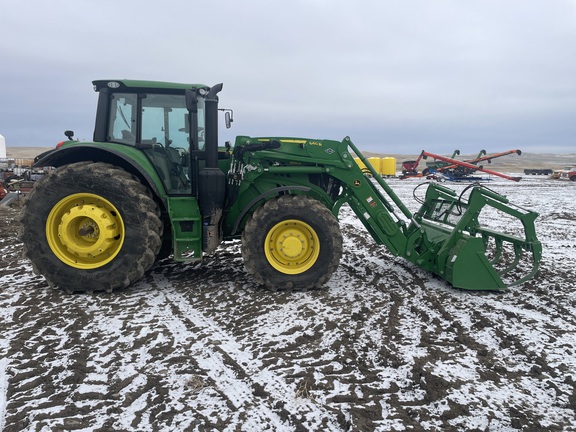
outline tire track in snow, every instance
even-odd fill
[[[192,367],[198,366],[206,372],[231,403],[229,420],[249,430],[262,430],[273,424],[277,430],[293,430],[295,425],[305,429],[342,430],[333,413],[307,399],[295,398],[296,389],[268,369],[262,369],[261,364],[239,346],[234,337],[193,307],[183,296],[166,286],[160,289],[130,290],[124,293],[72,296],[48,288],[32,310],[21,306],[22,313],[15,318],[24,325],[13,332],[11,340],[27,340],[25,358],[35,352],[44,351],[31,365],[16,361],[12,366],[11,388],[20,396],[10,399],[8,420],[12,426],[26,424],[30,427],[56,427],[63,424],[70,427],[112,428],[150,430],[168,424],[155,395],[166,391],[158,370],[168,363],[158,358],[158,353],[152,353],[157,347],[166,349],[166,361],[175,356],[187,356]],[[30,378],[50,376],[50,385],[40,384],[34,391],[36,408],[28,405]],[[209,415],[196,411],[193,417],[211,425]],[[72,413],[65,409],[64,398],[75,404],[79,411]],[[68,381],[66,368],[75,371],[75,381]],[[46,409],[53,410],[49,419],[39,413]],[[150,411],[163,414],[164,418],[152,418]],[[91,399],[90,413],[85,412],[84,404]],[[123,413],[112,421],[109,414],[113,412]],[[180,425],[192,424],[189,419],[182,419]],[[198,337],[197,341],[190,345],[190,338]],[[43,329],[39,333],[33,330],[39,326]],[[164,285],[172,284],[160,277]],[[51,323],[53,327],[45,327],[44,323]],[[160,340],[168,336],[168,343]],[[178,402],[169,398],[168,403]]]
[[[573,302],[571,295],[561,295],[538,288],[541,275],[525,286],[498,293],[459,291],[417,269],[411,269],[411,264],[394,257],[394,269],[385,266],[388,253],[370,240],[365,240],[352,225],[345,227],[348,244],[352,243],[360,256],[345,256],[343,262],[347,271],[365,282],[386,280],[389,286],[379,285],[391,294],[393,304],[388,327],[389,342],[395,352],[404,353],[397,365],[409,367],[408,382],[400,386],[400,391],[413,391],[413,400],[421,398],[421,412],[454,418],[455,425],[475,410],[487,419],[492,426],[504,425],[511,421],[515,424],[531,427],[548,427],[555,430],[574,421],[574,413],[568,408],[576,396],[574,381],[558,374],[558,370],[574,370],[573,358],[559,358],[567,346],[576,347],[574,335]],[[472,393],[491,394],[499,409],[485,409]],[[542,404],[554,407],[554,414],[539,412]],[[443,412],[434,412],[434,404],[444,404]],[[509,389],[506,397],[499,396],[503,387]],[[465,406],[454,402],[459,399],[467,399]],[[395,339],[393,332],[402,335]]]
[[[419,360],[415,366],[414,375],[422,377],[421,383],[427,390],[427,397],[449,401],[457,397],[478,392],[492,394],[501,409],[488,412],[488,418],[495,422],[516,418],[515,423],[538,428],[550,427],[553,431],[574,420],[574,414],[568,407],[574,387],[557,374],[558,365],[550,366],[547,356],[555,352],[560,353],[564,351],[560,346],[565,340],[556,343],[554,335],[558,336],[560,328],[556,317],[537,312],[529,301],[518,302],[513,291],[502,293],[473,293],[444,290],[433,288],[406,299],[412,311],[434,311],[440,314],[439,325],[427,329],[426,333],[431,336],[425,345],[428,351]],[[555,414],[551,416],[530,405],[533,400],[540,400],[539,404],[555,408]],[[453,383],[451,388],[441,392],[430,387],[431,381],[441,383],[445,380]],[[478,401],[468,395],[467,410],[480,410]],[[451,353],[434,352],[440,350],[442,338],[450,341]],[[507,396],[498,396],[501,388],[507,388]],[[556,333],[545,328],[546,324],[556,329]],[[574,369],[564,364],[564,370]],[[414,321],[423,321],[415,316]],[[569,323],[566,331],[571,332]],[[511,403],[519,405],[510,408]],[[573,336],[570,344],[574,346]]]
[[[257,360],[240,346],[236,339],[214,321],[192,306],[184,296],[169,288],[171,283],[162,276],[154,275],[152,283],[159,287],[159,293],[165,303],[172,306],[172,318],[162,322],[170,331],[176,342],[184,342],[184,335],[196,334],[200,338],[190,346],[191,352],[196,354],[195,359],[199,367],[203,369],[222,393],[227,397],[236,410],[245,410],[248,416],[245,426],[254,431],[267,429],[271,423],[279,430],[292,431],[295,424],[313,430],[317,429],[338,431],[342,429],[333,413],[307,399],[296,398],[296,389],[269,369],[264,369],[261,361]]]

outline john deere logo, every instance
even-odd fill
[[[359,180],[354,180],[353,184],[354,184],[355,187],[359,187],[361,185],[361,181]]]

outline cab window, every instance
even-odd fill
[[[136,132],[137,94],[123,94],[120,93],[111,95],[111,107],[107,141],[122,143],[124,144],[135,145],[136,141]]]
[[[148,95],[142,99],[142,143],[157,143],[168,147],[188,149],[188,129],[186,125],[188,112],[185,106],[185,101],[183,96],[179,95]]]
[[[144,144],[145,151],[161,178],[168,194],[191,194],[189,147],[188,114],[185,104],[184,95],[151,94],[141,99],[141,144]]]

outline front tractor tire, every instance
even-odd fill
[[[319,288],[329,280],[339,263],[342,253],[342,236],[338,222],[327,207],[318,201],[303,195],[285,195],[267,202],[256,210],[247,223],[242,234],[242,254],[246,268],[256,281],[272,290],[304,290]]]
[[[26,200],[21,213],[20,239],[24,242],[24,254],[31,260],[35,272],[44,276],[50,285],[59,287],[70,292],[97,291],[107,291],[128,286],[140,278],[153,264],[161,246],[162,225],[157,205],[149,195],[146,187],[126,171],[109,164],[97,162],[79,162],[55,169],[39,181]]]

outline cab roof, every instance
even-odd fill
[[[157,81],[136,80],[124,79],[118,80],[96,80],[92,82],[94,86],[94,91],[99,91],[105,88],[109,88],[113,90],[149,90],[153,89],[179,91],[177,90],[183,91],[187,89],[198,89],[202,88],[209,90],[209,86],[202,84],[190,84],[169,82]]]

